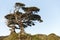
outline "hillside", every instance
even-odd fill
[[[0,40],[17,40],[21,39],[26,40],[60,40],[60,36],[55,35],[57,34],[52,33],[48,35],[43,34],[39,34],[33,35],[27,34],[21,35],[21,33],[19,38],[19,35],[18,37],[19,33],[17,35],[17,33],[14,32],[12,33],[8,36],[0,36]]]

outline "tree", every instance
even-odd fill
[[[22,7],[22,9],[26,12],[36,12],[37,13],[40,9],[36,7]]]
[[[38,12],[39,12],[40,9],[36,7],[25,7],[25,4],[21,3],[17,3],[16,2],[15,7],[14,13],[9,14],[4,17],[7,19],[7,26],[13,29],[15,33],[15,29],[20,29],[22,31],[19,33],[23,34],[24,32],[24,28],[28,27],[29,26],[35,25],[33,21],[37,21],[36,20],[40,22],[43,22],[43,20],[42,20],[40,15],[34,14]],[[23,13],[19,11],[21,7],[22,11],[23,9],[25,13]],[[18,25],[20,27],[15,26]]]

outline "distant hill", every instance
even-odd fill
[[[27,34],[21,35],[20,33],[20,37],[18,36],[19,34],[12,32],[14,33],[12,33],[8,36],[0,36],[0,40],[17,40],[21,39],[28,40],[60,40],[60,36],[55,35],[57,34],[52,33],[48,35],[43,34],[39,34],[33,35]]]

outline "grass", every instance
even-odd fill
[[[48,35],[42,34],[30,35],[32,34],[27,34],[21,35],[21,33],[19,38],[19,36],[19,34],[14,32],[11,33],[11,34],[5,37],[0,37],[0,40],[20,40],[18,39],[21,38],[24,40],[60,40],[60,36],[58,36],[54,34],[53,33]]]

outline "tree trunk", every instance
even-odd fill
[[[16,33],[15,31],[15,27],[13,25],[12,27],[14,28],[10,29],[12,35],[13,32]]]
[[[20,27],[20,34],[24,34],[25,33],[23,25],[24,24],[20,21],[19,25]]]
[[[19,23],[20,31],[18,38],[19,36],[19,40],[23,40],[25,38],[20,38],[23,36],[20,36],[25,34],[24,29],[24,28],[21,21],[17,22]]]

